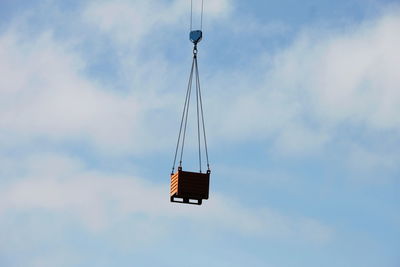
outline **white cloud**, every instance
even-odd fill
[[[224,90],[215,90],[211,96],[214,109],[210,114],[220,114],[211,118],[212,127],[222,139],[229,140],[271,140],[279,153],[303,155],[305,153],[319,151],[341,138],[347,138],[340,135],[341,128],[364,128],[384,136],[392,131],[400,132],[400,76],[398,72],[400,37],[398,33],[400,26],[400,16],[397,9],[373,20],[364,22],[341,31],[313,27],[300,33],[293,43],[273,56],[263,57],[250,69],[243,68],[237,73],[222,73],[222,79],[213,80],[212,88],[229,88],[229,94]],[[224,107],[220,108],[222,102]]]
[[[143,39],[146,36],[151,34],[156,35],[163,35],[163,28],[167,25],[186,25],[189,30],[190,14],[190,1],[185,0],[163,1],[135,1],[119,0],[117,1],[110,1],[94,2],[88,5],[84,13],[86,20],[96,26],[101,30],[113,36],[115,41],[133,46]],[[222,18],[228,15],[232,9],[232,0],[214,0],[212,1],[207,1],[204,6],[205,12],[204,20],[211,21]],[[196,0],[193,3],[194,11],[194,26],[198,24],[199,16],[198,12],[201,7],[200,1]]]
[[[18,29],[13,28],[0,36],[0,71],[4,77],[0,80],[0,146],[8,147],[22,146],[33,143],[38,139],[61,144],[74,142],[88,144],[95,150],[106,153],[136,154],[150,151],[163,149],[169,141],[174,139],[169,135],[158,130],[170,122],[163,117],[175,103],[168,101],[168,95],[161,95],[154,90],[162,81],[151,81],[146,84],[149,78],[150,66],[139,69],[140,63],[136,62],[131,66],[136,73],[135,88],[126,92],[120,92],[106,88],[92,80],[85,75],[86,65],[79,53],[74,50],[74,46],[55,41],[52,33],[48,32],[38,36],[25,38],[20,35]],[[160,110],[165,110],[161,115]]]
[[[260,60],[259,66],[263,75],[261,79],[252,79],[253,68],[244,68],[239,71],[221,71],[221,77],[207,82],[212,94],[208,94],[207,105],[212,116],[207,116],[212,142],[246,140],[272,140],[277,151],[284,154],[303,154],[321,149],[338,138],[338,129],[343,125],[360,125],[376,131],[399,131],[399,94],[400,82],[396,70],[400,55],[397,50],[400,40],[396,32],[400,24],[398,13],[390,13],[380,18],[351,28],[343,32],[315,32],[310,30],[302,33],[292,45],[275,56]],[[96,149],[109,153],[142,153],[146,151],[163,150],[174,138],[175,131],[159,131],[168,125],[167,114],[174,114],[181,102],[164,91],[170,84],[176,82],[175,77],[167,79],[181,70],[174,64],[159,61],[141,62],[134,57],[125,66],[128,74],[133,76],[133,84],[126,93],[107,90],[84,75],[85,63],[81,56],[70,45],[62,45],[54,39],[51,33],[25,39],[20,36],[16,27],[0,36],[0,70],[4,78],[0,80],[0,146],[9,147],[28,143],[38,138],[59,143],[74,141],[88,143]],[[162,23],[176,24],[185,17],[187,2],[177,0],[171,4],[151,2],[106,1],[99,4],[90,3],[84,14],[89,21],[112,36],[129,36],[139,42]],[[211,19],[216,19],[232,9],[232,1],[217,1],[209,6]],[[158,71],[156,80],[150,75],[157,65]],[[233,91],[228,93],[224,90],[212,90],[228,87]],[[133,24],[128,22],[132,17],[139,21]],[[168,85],[162,85],[168,79]]]
[[[322,35],[322,39],[318,40],[318,34],[304,33],[302,38],[295,44],[293,48],[277,58],[278,63],[275,75],[291,83],[286,86],[297,86],[308,98],[311,108],[310,112],[314,112],[316,118],[327,123],[339,124],[346,121],[365,124],[369,127],[380,129],[399,129],[399,117],[400,111],[399,104],[400,98],[399,94],[400,78],[396,70],[397,63],[400,59],[400,53],[396,50],[400,43],[400,37],[396,33],[400,23],[400,16],[396,14],[390,14],[372,22],[367,22],[357,27],[352,28],[343,33],[330,35]]]
[[[376,131],[399,131],[399,95],[400,81],[396,71],[399,55],[397,48],[400,44],[397,32],[400,24],[397,14],[383,17],[371,23],[362,24],[343,33],[323,34],[310,31],[302,34],[294,44],[275,57],[273,62],[260,62],[264,78],[252,80],[253,67],[227,74],[236,77],[229,86],[233,93],[216,91],[208,102],[215,117],[210,117],[214,143],[220,141],[255,140],[273,140],[277,149],[285,153],[303,153],[320,149],[333,140],[339,127],[344,124],[361,125]],[[25,40],[13,29],[0,36],[0,114],[0,147],[15,147],[40,139],[62,144],[72,141],[83,141],[106,153],[141,153],[145,150],[162,149],[165,139],[171,140],[166,132],[161,130],[166,123],[164,115],[174,109],[174,102],[164,104],[165,100],[171,100],[170,95],[161,93],[162,89],[156,89],[174,69],[173,64],[156,62],[139,62],[133,57],[128,59],[136,91],[131,89],[125,94],[104,88],[84,76],[85,62],[71,47],[55,41],[51,32]],[[205,225],[209,231],[226,231],[254,237],[328,242],[335,236],[332,228],[314,219],[286,215],[268,208],[248,207],[217,192],[201,207],[178,206],[168,203],[168,185],[148,183],[142,178],[88,169],[79,159],[56,154],[39,154],[33,157],[0,158],[0,222],[7,221],[16,214],[43,211],[66,221],[73,220],[95,234],[118,226],[119,222],[128,221],[130,216],[141,214],[148,218],[134,225],[131,229],[139,240],[156,240],[166,234],[165,228],[183,218],[191,223]],[[180,0],[167,7],[165,3],[158,6],[155,2],[135,1],[102,2],[90,5],[86,11],[86,19],[125,46],[142,41],[160,25],[186,23],[187,1]],[[361,147],[350,154],[355,159],[362,158],[374,168],[396,168],[397,155],[388,157],[384,153],[376,154]],[[210,17],[217,20],[231,9],[231,1],[210,1]],[[211,87],[226,89],[226,82],[218,78]],[[159,68],[158,79],[147,77],[154,65]],[[11,240],[18,227],[2,228]],[[17,247],[25,243],[24,235],[18,235]],[[8,239],[2,239],[0,246],[7,246]]]
[[[372,180],[378,183],[384,183],[388,181],[388,179],[385,174],[387,173],[394,172],[398,169],[398,164],[400,161],[400,157],[395,148],[393,152],[388,149],[377,151],[358,145],[352,145],[351,152],[344,158],[347,158],[349,167],[356,172],[361,173],[363,178],[368,180]],[[359,178],[356,175],[355,178]]]
[[[132,143],[139,105],[132,97],[120,95],[106,91],[84,77],[82,73],[84,63],[66,47],[54,42],[50,33],[45,34],[33,40],[24,40],[12,31],[0,37],[0,71],[4,75],[0,82],[0,102],[0,126],[3,132],[4,139],[15,144],[24,140],[44,136],[50,140],[58,141],[63,140],[87,140],[101,148],[112,150],[123,150],[127,147],[133,147]]]
[[[7,216],[7,211],[13,211],[13,213],[28,212],[32,210],[42,210],[57,215],[66,214],[81,223],[88,230],[96,232],[105,230],[135,214],[142,214],[150,218],[164,218],[163,223],[167,221],[173,222],[182,218],[189,219],[192,224],[201,224],[211,230],[234,232],[245,235],[275,238],[290,238],[294,237],[308,241],[316,241],[320,235],[328,242],[332,234],[332,229],[320,223],[310,219],[318,226],[319,232],[315,232],[302,218],[292,218],[267,209],[251,208],[245,207],[234,200],[214,192],[211,200],[205,202],[204,206],[196,207],[169,203],[168,195],[168,184],[156,185],[136,177],[104,173],[97,171],[92,171],[82,168],[82,164],[76,159],[58,155],[42,155],[21,161],[20,168],[24,169],[25,176],[1,188],[0,197],[0,217]],[[157,225],[157,229],[163,229],[162,225]]]
[[[170,125],[171,121],[176,123],[175,116],[166,117],[171,112],[177,110],[177,102],[182,103],[165,90],[172,85],[176,86],[175,74],[181,72],[179,68],[160,59],[138,60],[136,56],[142,52],[134,46],[144,40],[146,36],[166,24],[176,24],[187,15],[187,1],[176,1],[169,3],[158,1],[104,1],[89,4],[82,15],[90,25],[96,27],[110,35],[119,48],[116,52],[120,57],[121,76],[128,77],[123,92],[111,90],[90,79],[85,73],[88,66],[76,46],[80,41],[73,38],[63,44],[56,40],[52,32],[23,36],[19,24],[24,24],[22,18],[17,26],[13,25],[0,36],[0,70],[3,76],[0,82],[0,146],[5,147],[28,144],[38,139],[61,144],[73,142],[87,144],[97,151],[108,153],[136,154],[162,150],[175,139],[175,128],[170,131],[159,131]],[[210,5],[210,18],[215,18],[226,11],[229,1],[221,0]]]

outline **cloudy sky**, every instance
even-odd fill
[[[169,178],[191,61],[192,44],[188,41],[190,0],[116,0],[112,1],[44,0],[40,1],[0,0],[0,266],[114,266],[317,267],[399,267],[400,260],[400,2],[396,0],[267,0],[205,0],[204,39],[199,46],[199,61],[212,172],[210,199],[201,206],[189,206],[169,203]],[[189,137],[185,169],[196,170],[194,140]]]

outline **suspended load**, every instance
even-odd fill
[[[203,1],[202,1],[200,30],[193,30],[192,27],[193,1],[191,12],[191,24],[190,39],[193,44],[193,58],[185,100],[181,120],[180,127],[171,174],[170,199],[173,202],[201,205],[203,200],[209,198],[210,170],[206,135],[201,91],[197,57],[198,52],[197,47],[198,43],[203,39],[202,31]],[[196,102],[197,133],[199,172],[183,171],[182,163],[188,123],[188,118],[190,102],[194,97]],[[207,170],[203,173],[202,162],[205,155]],[[192,94],[193,80],[195,84],[195,96],[191,99]],[[175,170],[178,154],[179,152],[179,163],[176,173]],[[202,151],[204,145],[204,154]]]

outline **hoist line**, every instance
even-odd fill
[[[201,5],[200,30],[200,39],[193,39],[194,44],[193,55],[193,59],[189,79],[185,100],[184,108],[183,109],[178,138],[175,151],[174,160],[172,168],[172,175],[174,172],[175,168],[178,154],[180,149],[179,168],[182,168],[182,162],[184,149],[186,138],[189,110],[192,89],[193,83],[193,75],[195,75],[196,99],[197,130],[198,152],[200,174],[202,172],[201,133],[201,127],[203,132],[206,159],[207,161],[207,167],[209,172],[209,163],[207,143],[205,130],[204,115],[202,104],[202,100],[199,74],[197,56],[197,42],[201,40],[201,33],[203,25],[204,0],[202,0]],[[193,28],[193,0],[191,0],[190,27],[191,35]]]
[[[194,30],[193,29],[193,0],[191,0],[191,5],[190,22],[190,31]],[[200,30],[202,30],[203,25],[203,21],[204,5],[204,0],[202,0],[201,7],[201,13],[200,26]]]
[[[186,138],[186,134],[188,117],[189,108],[190,104],[191,92],[192,88],[193,72],[193,68],[192,68],[189,81],[188,92],[187,102],[186,109],[186,115],[184,127],[183,134],[181,150],[180,156],[180,160],[179,167],[182,167],[182,163],[184,147]],[[194,63],[191,64],[194,65]]]
[[[196,102],[196,106],[197,110],[196,114],[197,118],[197,132],[198,150],[198,154],[200,173],[202,172],[202,167],[201,138],[204,137],[204,143],[205,153],[207,165],[207,171],[210,171],[209,159],[205,125],[203,106],[201,91],[199,69],[198,70],[197,49],[196,45],[193,50],[193,59],[189,79],[185,100],[184,108],[183,108],[181,121],[177,144],[176,146],[174,160],[172,168],[172,174],[174,173],[178,152],[180,146],[180,152],[179,167],[182,168],[182,162],[187,130],[189,110],[192,90],[193,82],[193,76],[195,76]]]
[[[176,147],[173,165],[172,168],[172,174],[174,173],[176,162],[179,146],[181,138],[183,124],[185,115],[185,111],[188,104],[188,100],[190,89],[189,91],[189,87],[191,87],[193,74],[194,66],[194,62],[193,60],[192,65],[189,80],[188,84],[188,88],[186,92],[185,102],[184,107],[182,113],[182,118],[181,120],[179,133]],[[182,157],[181,157],[180,161],[180,165],[181,165]]]
[[[203,24],[203,18],[204,4],[204,0],[202,0],[201,16],[201,25],[200,30],[202,30]]]
[[[202,172],[201,157],[201,144],[200,135],[200,123],[199,100],[199,92],[200,90],[198,80],[199,80],[198,77],[199,77],[198,70],[197,57],[195,54],[194,58],[195,62],[195,69],[196,75],[195,73],[196,79],[196,97],[197,115],[197,127],[198,143],[198,147],[199,165],[200,173]]]
[[[201,89],[199,75],[200,77],[197,63],[197,59],[196,61],[195,70],[197,74],[197,82],[199,90],[199,95],[200,107],[202,123],[203,133],[205,150],[207,165],[208,172],[210,170],[209,161],[208,150],[206,134],[205,124],[203,108],[202,98],[201,93]]]
[[[193,0],[191,0],[191,6],[190,21],[190,30],[191,32],[193,28],[192,27],[193,22],[192,24],[193,18]]]

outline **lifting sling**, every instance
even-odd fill
[[[204,0],[202,0],[201,7],[201,15],[200,30],[193,30],[193,0],[191,2],[190,31],[190,39],[193,44],[193,56],[184,105],[182,113],[178,137],[172,169],[171,176],[171,190],[170,194],[172,202],[177,202],[201,205],[203,199],[208,199],[210,168],[208,153],[206,134],[203,106],[197,57],[198,53],[197,45],[203,39],[202,31]],[[199,173],[183,171],[182,167],[184,150],[188,123],[188,116],[192,96],[193,80],[195,84],[196,111],[197,125],[198,159],[199,167]],[[207,171],[204,173],[202,172],[203,168],[202,162],[205,155]],[[179,154],[179,163],[177,172],[175,173],[176,162]],[[204,154],[202,154],[202,145],[204,145]]]

